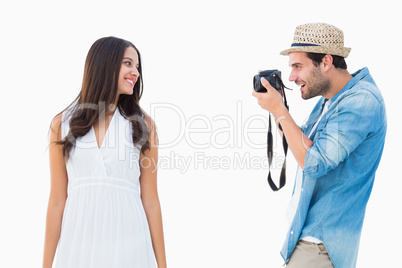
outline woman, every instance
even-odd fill
[[[143,112],[139,105],[142,89],[141,60],[139,52],[133,44],[125,40],[113,37],[106,37],[98,40],[93,44],[87,55],[81,92],[74,103],[54,118],[51,125],[49,150],[51,179],[51,187],[47,215],[43,268],[51,267],[57,247],[56,267],[90,268],[133,267],[141,268],[156,267],[155,258],[159,268],[166,267],[161,211],[157,190],[157,136],[154,124],[150,117]]]

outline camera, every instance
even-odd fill
[[[267,90],[261,83],[260,79],[263,77],[270,83],[272,87],[274,87],[277,91],[282,92],[282,87],[281,72],[277,70],[264,70],[255,75],[253,80],[254,90],[258,92],[267,92]]]

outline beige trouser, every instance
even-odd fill
[[[324,244],[317,244],[310,242],[299,240],[294,251],[293,252],[288,263],[287,262],[286,268],[334,268]]]

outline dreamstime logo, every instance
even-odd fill
[[[268,170],[269,166],[268,159],[267,157],[255,156],[248,152],[241,154],[239,152],[235,152],[230,156],[212,156],[202,152],[195,152],[191,155],[186,156],[170,152],[170,154],[166,156],[162,156],[155,159],[146,157],[140,158],[138,154],[134,153],[130,154],[130,168],[136,167],[137,168],[150,168],[154,173],[157,169],[172,170],[177,170],[182,174],[186,173],[189,169],[218,170],[234,170],[238,169],[245,170],[251,170],[264,169]],[[284,156],[278,156],[274,153],[273,161],[271,164],[271,169],[281,169],[285,160]]]
[[[160,149],[172,148],[183,141],[193,149],[204,149],[213,148],[217,149],[232,148],[241,148],[245,145],[253,149],[259,149],[266,148],[266,138],[260,139],[254,138],[260,134],[266,135],[268,126],[268,117],[261,115],[254,115],[244,118],[242,103],[239,100],[236,104],[236,110],[233,118],[227,114],[222,114],[216,115],[211,118],[201,114],[197,114],[186,117],[181,108],[170,103],[153,103],[150,107],[150,116],[158,121],[159,117],[163,117],[163,115],[170,114],[169,121],[176,122],[177,128],[172,127],[170,131],[172,134],[168,140],[160,141],[159,146]],[[274,147],[278,146],[275,142]]]
[[[241,153],[233,150],[246,147],[252,149],[266,149],[267,145],[266,139],[269,117],[257,114],[246,117],[243,112],[242,101],[237,101],[235,108],[235,113],[219,114],[211,117],[201,114],[186,116],[182,108],[170,103],[151,103],[150,108],[150,117],[157,122],[169,122],[163,124],[164,132],[168,137],[159,139],[158,148],[162,150],[170,149],[170,154],[155,159],[144,157],[140,158],[139,146],[132,143],[131,126],[128,120],[121,120],[120,112],[112,105],[106,108],[105,103],[77,105],[74,110],[85,109],[99,109],[98,114],[105,114],[108,110],[115,111],[112,118],[109,118],[109,127],[105,125],[106,120],[105,116],[99,118],[98,126],[105,127],[104,141],[100,142],[100,147],[117,148],[119,161],[129,161],[131,167],[136,166],[146,168],[175,169],[183,173],[190,169],[269,169],[267,156],[253,156],[251,152]],[[71,136],[67,136],[76,148],[93,149],[99,146],[94,130],[92,127],[89,134],[75,139]],[[175,147],[184,143],[190,148],[190,155],[181,155],[173,151]],[[141,116],[132,116],[128,118],[131,122],[138,122],[140,127],[144,129],[149,127]],[[225,149],[230,155],[220,156],[208,154],[208,149]],[[273,169],[282,167],[284,157],[274,157],[274,162],[271,167]],[[274,140],[273,148],[279,148],[277,144],[281,144],[281,139],[276,131],[272,133],[277,136]],[[143,135],[142,140],[146,140],[146,131],[142,131]],[[165,132],[168,126],[169,131]]]

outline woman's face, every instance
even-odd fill
[[[138,70],[139,66],[139,62],[138,55],[135,49],[131,46],[126,48],[122,62],[119,77],[117,93],[117,98],[120,94],[133,95],[133,88],[138,79],[140,75]]]

